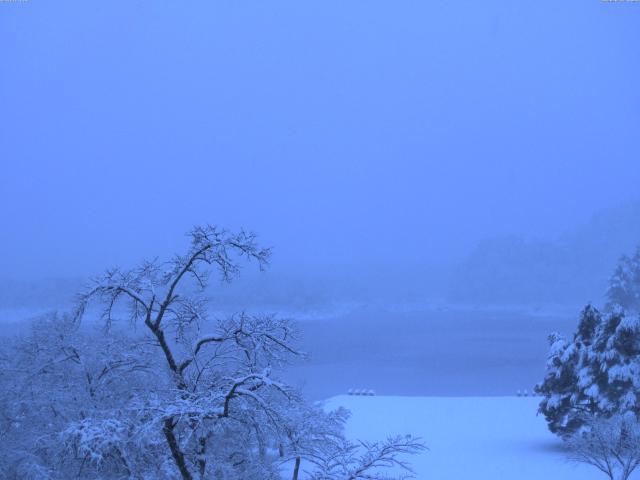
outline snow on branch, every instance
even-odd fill
[[[355,443],[345,440],[337,446],[332,454],[328,455],[319,469],[311,474],[311,480],[363,480],[404,479],[413,477],[413,472],[405,457],[423,452],[427,448],[420,439],[409,435],[390,437],[384,441],[376,442],[362,442]],[[392,478],[386,474],[384,470],[397,467],[405,472]]]
[[[612,480],[627,480],[640,464],[640,425],[634,414],[618,415],[608,418],[598,418],[592,417],[583,430],[575,433],[566,440],[569,451],[568,458],[576,462],[590,465],[601,471]]]
[[[240,270],[239,259],[255,260],[261,270],[267,265],[270,254],[269,248],[260,248],[257,244],[255,234],[242,231],[234,234],[210,225],[196,227],[189,232],[190,246],[185,255],[177,255],[165,263],[160,263],[157,259],[142,262],[139,266],[130,270],[111,269],[95,279],[89,287],[78,299],[76,313],[78,319],[82,317],[89,302],[95,299],[103,306],[103,317],[109,324],[112,320],[114,309],[121,299],[126,300],[130,309],[132,320],[143,320],[151,327],[159,329],[165,316],[180,297],[178,290],[188,277],[194,281],[200,290],[206,288],[212,269],[216,270],[223,280],[230,281]],[[173,310],[175,320],[179,322],[191,317],[191,321],[205,311],[201,308],[194,308],[198,303],[186,301],[181,304],[182,309]]]

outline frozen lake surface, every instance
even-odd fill
[[[575,329],[579,308],[534,310],[519,308],[475,308],[419,306],[390,307],[371,306],[337,309],[332,312],[281,312],[281,316],[299,319],[303,350],[309,353],[309,359],[290,368],[285,377],[304,388],[305,392],[314,399],[322,399],[341,394],[355,388],[372,389],[383,395],[447,396],[479,396],[514,395],[517,390],[530,390],[543,376],[548,346],[547,335],[554,330],[569,334]],[[24,330],[25,320],[53,309],[0,309],[0,335]],[[272,312],[268,307],[257,311]]]
[[[515,395],[518,390],[530,390],[543,377],[548,347],[547,336],[554,330],[570,335],[577,323],[578,310],[564,310],[551,313],[531,312],[514,309],[487,309],[453,308],[406,310],[374,308],[363,308],[336,317],[304,321],[301,325],[304,351],[310,352],[310,359],[302,365],[292,368],[288,377],[302,384],[311,397],[320,399],[344,393],[350,388],[367,388],[385,395],[453,396]]]

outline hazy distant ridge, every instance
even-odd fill
[[[609,277],[618,259],[622,254],[629,253],[640,243],[640,201],[596,213],[588,223],[565,233],[558,240],[531,240],[516,236],[497,237],[480,242],[471,253],[454,271],[449,292],[449,299],[456,302],[483,303],[583,303],[589,300],[597,303],[601,300]]]

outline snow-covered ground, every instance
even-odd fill
[[[530,397],[408,397],[386,396],[367,397],[342,395],[327,400],[327,408],[344,406],[353,412],[347,426],[347,434],[350,438],[368,440],[383,439],[390,434],[410,433],[423,438],[430,450],[411,459],[417,478],[424,480],[605,480],[605,476],[592,467],[577,465],[566,460],[560,441],[547,430],[544,417],[535,415],[539,399]],[[633,479],[640,479],[640,474],[634,474]]]

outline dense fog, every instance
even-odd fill
[[[183,232],[203,222],[256,231],[263,242],[274,247],[273,270],[306,279],[308,272],[333,282],[350,275],[366,286],[369,270],[389,272],[390,284],[407,286],[445,266],[476,260],[485,250],[510,249],[495,238],[523,237],[527,243],[554,242],[586,228],[594,214],[635,200],[640,168],[637,134],[640,93],[628,85],[639,72],[637,20],[623,8],[604,10],[600,4],[534,2],[516,7],[498,2],[409,2],[391,9],[386,2],[275,2],[126,5],[112,1],[97,6],[66,1],[53,4],[5,5],[0,21],[3,50],[0,79],[2,167],[0,178],[2,277],[8,280],[83,277],[107,266],[132,263],[143,257],[169,254],[184,245]],[[633,235],[618,228],[614,236]]]
[[[399,428],[453,418],[504,414],[509,435],[539,432],[522,442],[525,459],[546,454],[524,478],[550,478],[557,452],[585,452],[577,432],[621,432],[640,440],[640,424],[629,424],[629,411],[640,417],[640,259],[640,106],[639,3],[631,1],[336,1],[107,2],[0,0],[0,350],[0,444],[9,445],[0,458],[1,479],[279,479],[283,469],[292,469],[294,480],[386,479],[371,464],[404,472],[403,455],[423,455],[425,444]],[[451,427],[471,445],[484,444],[477,430],[459,421]],[[449,458],[436,447],[439,433],[455,436],[444,426],[434,427],[434,458]],[[420,460],[416,465],[431,478],[450,478]],[[401,399],[405,397],[470,397],[445,403],[433,398]],[[485,433],[491,438],[506,439],[498,427]],[[624,454],[640,459],[640,450],[626,447]],[[542,398],[538,407],[527,397],[533,391]],[[574,412],[576,403],[594,418]],[[420,420],[396,417],[407,411]],[[470,459],[486,456],[471,449]]]

